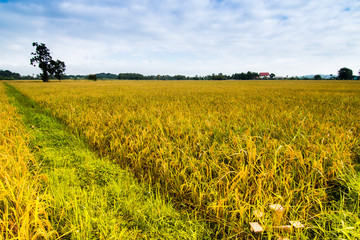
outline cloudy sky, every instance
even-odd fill
[[[38,74],[40,70],[29,64],[30,54],[34,49],[32,42],[45,43],[50,50],[53,59],[60,59],[67,64],[67,74],[84,74],[104,72],[116,73],[125,72],[133,72],[145,74],[182,74],[191,76],[218,73],[230,74],[238,72],[252,71],[259,72],[263,71],[272,72],[279,76],[291,76],[311,74],[336,74],[341,67],[350,67],[356,74],[360,68],[360,0],[131,0],[0,0],[0,69],[6,69],[24,74]]]

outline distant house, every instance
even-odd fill
[[[270,73],[268,72],[260,72],[259,74],[259,78],[262,79],[268,79],[270,75]]]

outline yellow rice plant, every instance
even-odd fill
[[[91,146],[102,154],[110,156],[121,165],[130,167],[139,179],[146,180],[160,187],[164,193],[170,195],[180,207],[184,207],[205,218],[216,226],[215,230],[228,237],[240,237],[249,233],[248,223],[254,220],[252,212],[258,209],[265,209],[269,204],[278,203],[285,207],[287,220],[298,220],[310,226],[319,214],[325,214],[331,210],[331,204],[341,198],[339,192],[348,186],[343,176],[356,177],[353,160],[359,148],[360,103],[360,86],[359,82],[265,81],[235,81],[219,82],[193,81],[173,82],[151,81],[109,81],[105,82],[65,82],[46,85],[39,83],[13,83],[19,90],[53,112],[56,116],[85,137]],[[273,219],[264,219],[264,224],[271,226]]]
[[[30,137],[22,124],[20,115],[17,112],[16,108],[9,103],[4,90],[4,86],[2,83],[0,86],[0,239],[47,239],[54,235],[46,212],[48,196],[46,193],[43,176],[39,172],[37,164],[28,147],[27,140]]]

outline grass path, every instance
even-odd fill
[[[209,230],[199,221],[190,218],[187,214],[176,211],[168,201],[164,201],[159,195],[151,190],[147,185],[139,184],[127,170],[123,170],[107,159],[100,158],[77,136],[69,132],[67,128],[51,116],[51,114],[42,109],[33,101],[23,95],[12,86],[7,85],[7,94],[18,108],[23,116],[23,120],[33,138],[30,141],[30,147],[47,179],[48,191],[53,198],[49,203],[48,212],[52,226],[58,233],[57,237],[63,239],[203,239],[209,237]]]
[[[52,229],[47,213],[47,201],[50,197],[46,190],[41,187],[43,182],[43,176],[37,167],[36,161],[28,146],[28,140],[30,136],[21,121],[21,117],[16,108],[9,102],[6,94],[4,85],[0,83],[0,239],[34,239],[38,238],[45,239],[51,239],[56,233]]]

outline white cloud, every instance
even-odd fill
[[[74,1],[39,1],[35,4],[27,1],[11,1],[7,3],[0,3],[0,20],[5,23],[0,28],[1,35],[9,37],[0,39],[0,54],[5,57],[0,62],[0,68],[15,66],[12,70],[25,74],[35,72],[27,66],[33,41],[45,42],[54,56],[66,62],[68,74],[103,72],[137,72],[145,74],[209,74],[219,72],[228,74],[244,71],[270,71],[280,75],[297,75],[317,73],[336,73],[340,67],[347,66],[356,72],[360,65],[359,57],[360,47],[357,40],[360,36],[360,2],[356,0],[337,1],[333,0],[306,1],[254,0],[190,0],[186,1],[176,0],[141,0],[123,1],[78,0]]]

